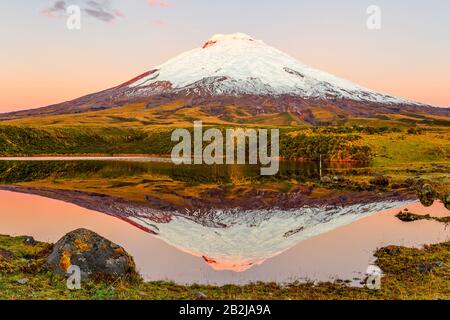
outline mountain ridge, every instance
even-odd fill
[[[188,108],[194,106],[202,108],[207,114],[220,115],[226,105],[232,105],[252,115],[289,112],[314,125],[318,122],[311,113],[311,107],[319,107],[345,119],[357,116],[370,117],[386,114],[426,114],[450,117],[450,109],[436,107],[376,92],[330,74],[307,66],[277,49],[271,47],[243,33],[235,33],[227,35],[215,35],[198,48],[187,51],[140,75],[115,87],[81,97],[70,101],[35,109],[0,114],[0,120],[20,119],[25,117],[79,113],[95,111],[118,107],[137,102],[144,102],[147,108],[154,108],[177,100],[182,101],[182,108]]]

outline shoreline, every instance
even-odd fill
[[[113,156],[97,155],[85,155],[81,156],[78,155],[74,156],[37,156],[15,157],[0,157],[0,161],[125,161],[148,162],[171,162],[171,157],[166,157],[150,155],[122,155],[118,156],[114,155]]]
[[[164,161],[171,162],[171,155],[165,154],[44,154],[40,155],[12,156],[0,156],[0,161],[65,161],[88,160],[131,160],[141,160],[151,162],[152,159],[156,162],[160,162]],[[296,158],[292,159],[281,157],[273,158],[285,162],[296,162],[300,163],[321,162],[317,160],[305,158]],[[322,160],[322,163],[332,163],[355,164],[369,164],[369,162],[360,161],[354,160],[342,159],[340,160]]]
[[[153,214],[159,213],[164,215],[168,213],[173,214],[180,212],[184,212],[187,214],[194,214],[196,210],[201,210],[204,214],[212,210],[217,209],[228,211],[257,209],[262,210],[269,210],[275,208],[283,210],[289,210],[304,207],[315,207],[319,206],[332,207],[347,206],[357,204],[364,204],[372,202],[391,201],[397,201],[414,202],[419,201],[414,193],[409,192],[389,191],[383,193],[377,192],[368,192],[342,191],[339,193],[320,198],[311,198],[300,191],[288,193],[275,192],[271,193],[263,191],[261,192],[254,190],[248,194],[242,194],[241,197],[226,201],[223,200],[218,203],[216,198],[193,201],[189,210],[185,207],[172,203],[166,203],[161,199],[154,197],[147,196],[146,202],[139,202],[116,196],[84,191],[65,189],[54,189],[41,187],[23,186],[15,184],[10,185],[6,184],[0,184],[0,190],[41,196],[70,203],[74,203],[82,207],[112,215],[112,211],[121,216],[120,208],[146,208],[154,211]],[[254,199],[257,199],[262,196],[266,196],[271,195],[272,201],[264,204],[256,203]]]

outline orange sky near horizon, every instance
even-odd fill
[[[31,0],[26,2],[0,3],[0,40],[0,113],[45,106],[70,100],[120,84],[183,52],[200,46],[215,33],[245,32],[296,58],[304,63],[373,90],[436,106],[450,106],[450,41],[443,41],[450,38],[450,2],[432,0],[426,5],[418,1],[398,2],[379,0],[383,15],[382,30],[368,31],[365,24],[368,0],[346,0],[339,4],[330,0],[308,1],[281,0],[277,6],[273,1],[265,0],[255,3],[234,0],[216,5],[206,5],[203,0],[181,1],[169,1],[170,5],[163,7],[150,6],[146,1],[111,1],[113,8],[124,15],[109,23],[86,17],[80,31],[67,31],[64,18],[48,18],[39,13],[54,1]],[[238,2],[243,12],[232,9]],[[271,20],[271,24],[259,22]]]

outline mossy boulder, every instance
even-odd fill
[[[112,279],[124,277],[137,274],[133,258],[121,247],[104,238],[92,231],[85,229],[78,229],[67,234],[56,243],[52,252],[47,259],[47,266],[56,273],[62,275],[67,275],[69,268],[73,265],[79,267],[81,272],[81,279],[86,280],[87,278],[102,279]]]

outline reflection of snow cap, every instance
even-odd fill
[[[288,210],[273,209],[269,210],[255,210],[230,212],[217,210],[199,220],[191,216],[184,216],[178,213],[167,223],[160,223],[143,216],[129,218],[137,224],[156,227],[155,233],[163,240],[183,251],[195,256],[200,257],[215,270],[231,270],[237,272],[242,272],[262,263],[266,260],[282,253],[302,241],[348,224],[366,216],[385,210],[405,205],[409,201],[381,201],[369,203],[352,205],[341,207],[304,207]]]

